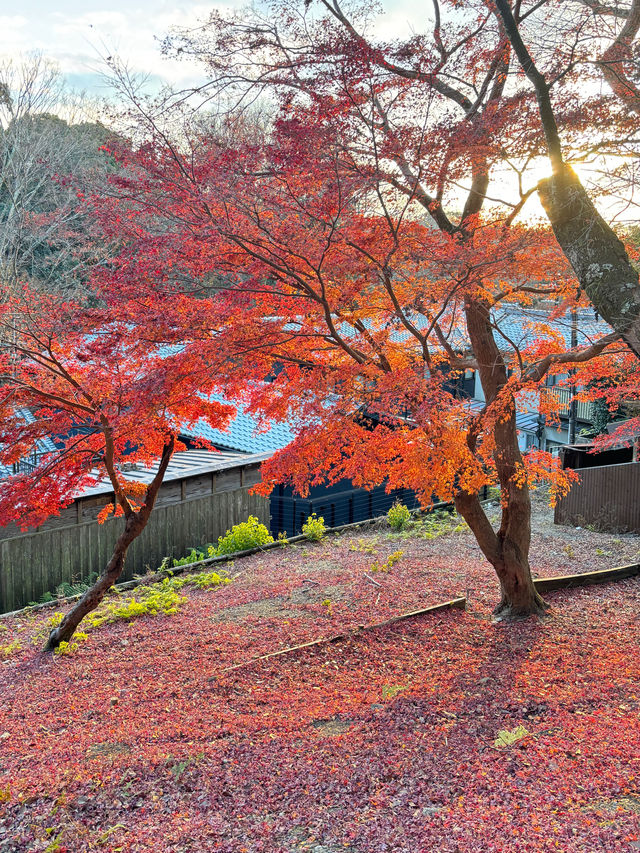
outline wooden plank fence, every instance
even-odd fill
[[[640,532],[640,462],[630,462],[621,464],[579,469],[580,481],[572,486],[569,493],[558,502],[555,511],[555,523],[585,527],[592,524],[596,529],[623,532]]]
[[[165,556],[178,557],[208,542],[214,542],[231,527],[253,515],[269,527],[269,499],[249,494],[248,489],[260,480],[260,461],[250,460],[234,460],[210,470],[166,482],[159,492],[156,505],[146,528],[130,547],[122,580],[127,580],[149,568],[155,569]],[[98,512],[113,499],[113,494],[83,497],[35,530],[22,533],[15,527],[0,528],[0,613],[12,611],[38,599],[65,581],[71,584],[104,569],[123,523],[123,519],[111,519],[101,525],[97,521]]]

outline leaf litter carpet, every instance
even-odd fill
[[[427,539],[379,528],[329,538],[321,543],[286,547],[236,562],[229,570],[234,582],[213,592],[191,591],[179,614],[117,623],[92,632],[74,655],[50,658],[39,651],[51,610],[4,620],[0,643],[11,650],[0,663],[0,852],[5,853],[124,851],[259,853],[450,853],[540,851],[626,853],[640,849],[640,579],[550,594],[551,618],[510,625],[491,624],[490,609],[497,599],[497,583],[467,531]],[[547,511],[537,509],[531,565],[540,576],[608,568],[638,559],[640,539],[553,527]],[[261,654],[354,628],[467,593],[470,608],[425,616],[264,661],[250,662]],[[380,569],[400,549],[403,553],[386,572]]]

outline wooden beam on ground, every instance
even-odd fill
[[[301,650],[354,638],[365,632],[388,626],[408,619],[431,614],[450,609],[457,609],[466,610],[466,597],[460,597],[448,601],[395,616],[381,622],[359,626],[354,630],[314,640],[268,653],[245,661],[222,670],[221,674],[240,669],[255,663],[282,656]],[[212,676],[208,681],[216,681],[219,676]]]
[[[624,566],[590,572],[534,579],[534,584],[538,592],[543,593],[555,590],[583,586],[588,586],[602,583],[618,581],[640,575],[640,563],[632,563]]]

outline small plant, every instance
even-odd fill
[[[466,524],[457,514],[453,514],[442,510],[436,510],[422,518],[416,527],[414,533],[422,538],[429,540],[444,535],[465,530]]]
[[[170,576],[157,583],[137,586],[133,594],[125,596],[115,590],[101,604],[96,610],[87,615],[83,624],[89,631],[120,620],[131,621],[141,616],[174,615],[187,600],[186,596],[178,593],[186,586],[191,586],[201,589],[210,589],[231,583],[225,572],[205,571],[176,577]],[[88,639],[88,634],[77,631],[69,642],[61,642],[55,650],[56,655],[70,655],[77,651],[80,643]],[[37,634],[33,641],[38,642],[52,629],[56,627],[62,622],[64,614],[58,611],[45,622],[45,631]]]
[[[228,584],[232,581],[223,573],[213,571],[209,572],[202,572],[174,578],[166,578],[161,582],[160,586],[165,589],[176,591],[187,585],[191,585],[201,589],[207,589],[225,584]]]
[[[500,730],[494,743],[495,748],[500,748],[511,747],[529,736],[529,731],[524,726],[520,725],[510,731],[508,730]]]
[[[70,642],[63,641],[54,649],[54,654],[61,656],[70,655],[74,654],[78,649],[81,643],[88,639],[88,634],[77,630]]]
[[[50,603],[60,598],[67,598],[80,595],[87,591],[95,582],[98,577],[98,572],[92,572],[84,579],[71,583],[64,581],[56,587],[55,592],[47,591],[43,593],[37,601],[30,601],[27,606],[34,607],[40,604]]]
[[[172,755],[168,755],[165,764],[174,778],[175,781],[178,782],[187,769],[188,769],[202,760],[205,756],[205,752],[201,752],[193,756],[188,756],[181,760],[175,760]]]
[[[63,620],[64,616],[63,612],[57,612],[50,617],[47,621],[47,627],[54,628],[60,625]]]
[[[54,653],[57,655],[72,655],[77,651],[81,643],[88,639],[88,634],[85,632],[77,631],[70,642],[63,641],[55,648]]]
[[[400,685],[382,685],[382,699],[386,701],[392,699],[401,692],[407,689],[407,687]]]
[[[62,846],[62,839],[64,830],[61,831],[52,839],[44,850],[44,853],[59,853],[63,850],[67,850],[68,848]],[[52,829],[47,829],[47,833],[51,835],[54,830]]]
[[[397,550],[388,556],[386,561],[380,563],[374,562],[372,566],[372,572],[382,571],[387,572],[401,559],[404,553],[402,550]]]
[[[363,553],[372,554],[376,554],[376,546],[378,541],[377,537],[369,540],[358,539],[356,543],[350,543],[348,550]]]
[[[98,577],[98,572],[92,572],[87,578],[73,583],[69,583],[65,581],[56,588],[56,596],[66,598],[82,594],[94,584]],[[54,599],[50,593],[45,593],[40,600],[41,604]]]
[[[323,539],[327,529],[323,516],[317,517],[314,512],[307,519],[302,528],[302,533],[311,541],[319,541]]]
[[[322,601],[322,606],[326,608],[327,610],[328,615],[332,615],[332,602],[331,600],[327,598]]]
[[[0,656],[4,657],[8,657],[14,653],[20,651],[22,648],[20,641],[15,640],[10,643],[4,646],[0,645]]]
[[[613,555],[611,551],[608,551],[601,548],[597,548],[596,547],[595,552],[597,556],[603,556],[610,557]]]
[[[286,546],[288,543],[287,532],[285,531],[280,531],[278,534],[277,540],[282,546]]]
[[[411,518],[411,512],[405,505],[398,501],[397,501],[389,508],[387,515],[388,522],[392,529],[399,531],[404,530],[408,525]]]
[[[192,548],[190,552],[185,557],[173,559],[172,564],[174,568],[177,567],[199,562],[205,559],[205,553]],[[212,552],[209,556],[214,556]]]
[[[219,537],[216,555],[221,556],[251,549],[275,542],[266,526],[260,523],[257,517],[250,515],[247,521],[233,526],[224,537]]]
[[[574,558],[575,554],[573,547],[571,545],[567,544],[562,549],[569,559],[570,559]]]
[[[124,598],[117,594],[105,602],[95,611],[87,616],[87,624],[94,629],[104,624],[122,620],[132,620],[139,617],[149,615],[171,615],[176,613],[179,607],[187,598],[178,594],[171,584],[165,581],[174,579],[166,579],[161,583],[138,587],[134,595]]]

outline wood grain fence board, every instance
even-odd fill
[[[39,599],[45,592],[52,592],[64,581],[74,583],[104,569],[122,526],[122,519],[110,519],[100,526],[95,519],[102,506],[109,502],[108,496],[99,495],[80,499],[55,522],[25,533],[14,526],[0,530],[0,613],[12,611]],[[169,482],[162,487],[161,498],[145,529],[129,550],[122,580],[129,580],[149,567],[154,570],[165,556],[182,557],[188,548],[201,546],[208,542],[216,543],[219,536],[234,524],[245,521],[250,514],[257,515],[263,524],[269,525],[269,499],[259,496],[250,496],[246,487],[240,487],[240,464],[229,469],[216,471],[215,476],[220,479],[220,491],[212,491],[212,473],[199,472],[191,487],[187,481],[185,501],[181,500],[181,481]],[[258,465],[254,463],[248,466],[247,482],[255,482]]]
[[[617,465],[601,466],[579,470],[580,481],[572,486],[568,494],[558,502],[555,511],[555,523],[560,524],[583,526],[591,525],[598,529],[625,532],[640,532],[640,463],[625,463]]]

